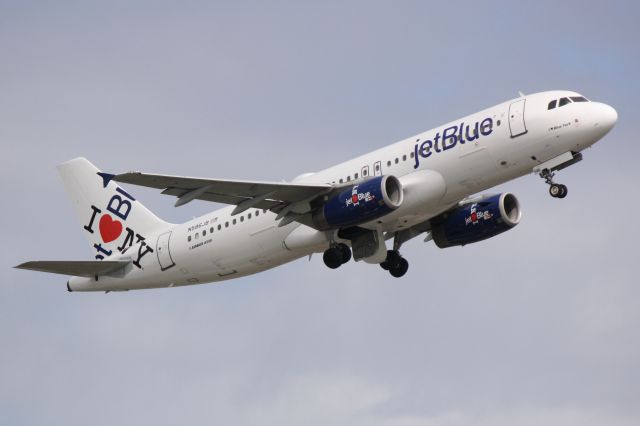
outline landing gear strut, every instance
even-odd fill
[[[397,278],[401,277],[407,273],[409,265],[407,260],[403,258],[397,250],[388,250],[386,260],[380,264],[381,268],[388,271],[392,276]]]
[[[555,174],[547,169],[545,169],[540,172],[540,177],[544,179],[547,184],[550,185],[549,190],[550,195],[555,198],[565,198],[568,192],[566,185],[558,184],[553,182],[553,178]]]
[[[323,255],[323,260],[326,266],[332,269],[335,269],[348,262],[352,258],[351,250],[346,244],[341,243],[334,245],[325,251]]]

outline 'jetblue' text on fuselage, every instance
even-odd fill
[[[490,118],[486,118],[480,122],[476,121],[474,125],[467,125],[463,122],[458,125],[449,127],[443,130],[442,135],[438,131],[431,141],[430,139],[415,144],[414,148],[415,170],[419,167],[420,158],[429,158],[434,152],[438,153],[455,147],[458,142],[462,144],[476,140],[481,136],[487,136],[491,134],[493,130],[493,120]]]

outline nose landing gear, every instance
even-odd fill
[[[549,193],[552,197],[557,198],[565,198],[568,192],[566,185],[558,184],[553,182],[553,178],[555,174],[547,169],[543,169],[540,173],[540,177],[544,179],[547,184],[550,185],[549,189]]]
[[[566,186],[561,184],[551,184],[549,191],[550,195],[555,198],[562,198],[566,197],[568,191]]]

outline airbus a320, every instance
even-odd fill
[[[573,91],[550,91],[524,95],[315,173],[305,173],[287,183],[212,179],[132,172],[120,174],[103,173],[84,158],[77,158],[57,166],[80,221],[80,229],[90,243],[93,259],[76,261],[30,261],[16,267],[71,276],[66,285],[69,291],[119,291],[180,286],[221,281],[254,274],[320,252],[327,267],[335,270],[352,259],[379,266],[395,278],[404,276],[410,263],[399,253],[404,242],[421,235],[440,248],[465,245],[491,238],[518,225],[522,214],[519,202],[513,193],[476,195],[495,186],[527,174],[539,175],[548,186],[551,197],[566,198],[569,189],[554,180],[556,172],[581,160],[583,151],[604,137],[613,127],[618,119],[615,109],[603,103],[593,102]],[[177,198],[176,207],[197,199],[230,205],[181,224],[170,224],[158,218],[118,183],[152,187]]]

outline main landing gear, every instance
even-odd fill
[[[332,269],[335,269],[346,263],[350,261],[352,256],[351,249],[347,245],[343,243],[339,243],[331,247],[324,252],[323,256],[323,260],[326,266]]]
[[[386,260],[380,264],[381,268],[388,270],[390,274],[394,277],[398,278],[404,276],[408,270],[409,265],[407,260],[403,258],[397,250],[388,250]]]
[[[554,173],[548,170],[549,169],[545,169],[540,172],[540,177],[544,179],[547,184],[550,185],[549,190],[550,195],[555,198],[565,198],[568,192],[566,185],[558,184],[553,182]]]
[[[326,266],[332,269],[337,269],[342,265],[350,261],[352,257],[352,253],[350,247],[343,243],[339,243],[333,245],[324,252],[323,256],[323,260]],[[408,261],[402,257],[397,249],[389,250],[387,252],[386,258],[380,265],[383,269],[388,271],[394,277],[398,278],[403,276],[407,273],[409,266]]]

